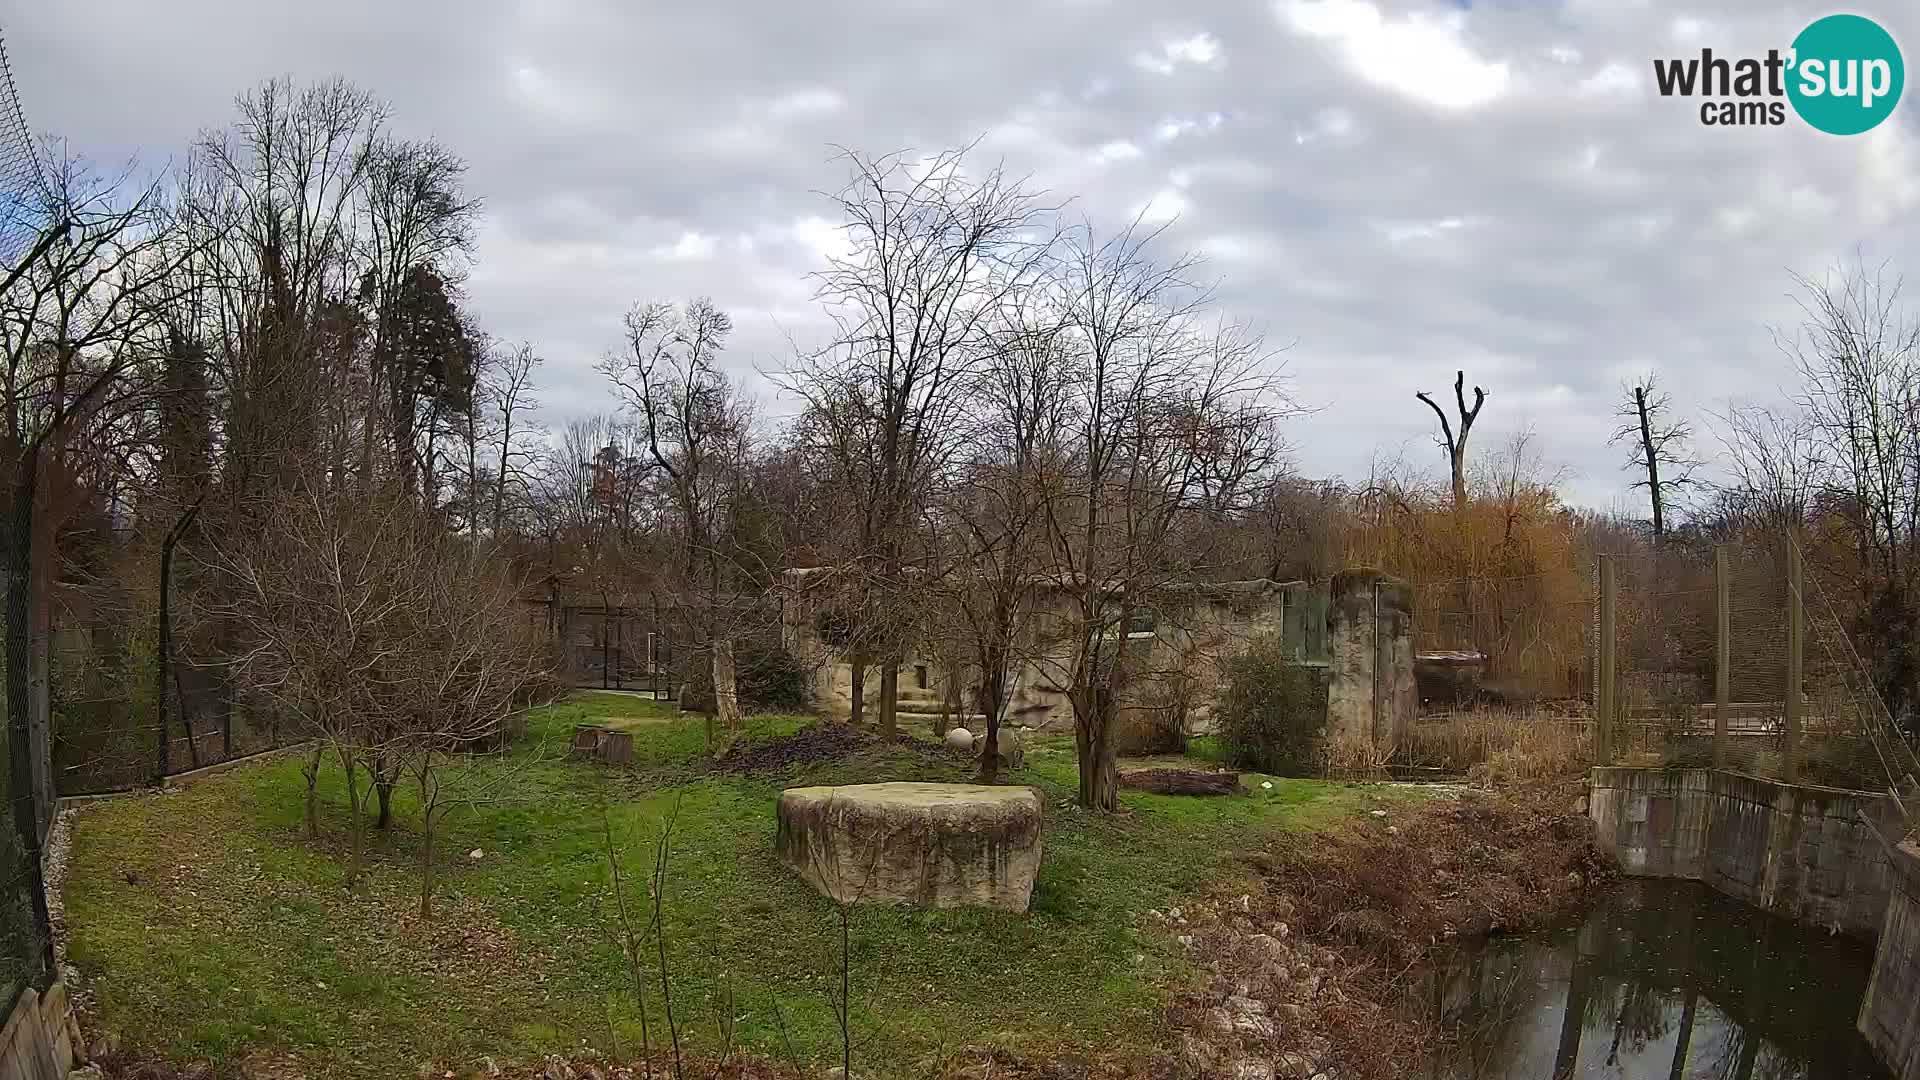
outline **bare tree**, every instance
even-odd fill
[[[664,302],[637,306],[625,316],[626,351],[608,356],[600,365],[636,420],[650,465],[666,480],[681,536],[677,577],[699,635],[698,646],[711,671],[716,722],[727,731],[737,730],[740,720],[734,649],[736,607],[730,603],[735,579],[733,538],[730,527],[744,483],[752,436],[751,414],[740,394],[719,369],[718,360],[733,326],[730,317],[703,297],[679,309]]]
[[[942,555],[934,581],[944,603],[933,605],[934,612],[948,614],[977,679],[973,709],[984,718],[984,745],[979,761],[981,782],[995,783],[1000,765],[1000,734],[1017,674],[1035,654],[1039,612],[1035,599],[1045,566],[1047,500],[1065,462],[1068,409],[1076,349],[1059,314],[1030,306],[1039,297],[1019,297],[1010,305],[1005,323],[993,332],[993,350],[972,379],[964,447],[939,490],[931,518],[932,533],[925,547]],[[961,664],[949,664],[949,692],[958,691]]]
[[[909,609],[898,600],[910,590],[906,570],[932,476],[952,447],[966,379],[989,351],[987,330],[1006,298],[1038,275],[1052,248],[1039,198],[996,167],[970,178],[964,148],[922,158],[900,153],[874,159],[847,151],[850,183],[832,198],[841,214],[847,250],[818,275],[818,295],[839,330],[828,347],[802,356],[781,381],[809,405],[820,450],[833,459],[838,481],[850,486],[856,517],[845,555],[846,581],[874,594],[878,602],[854,602],[848,609],[884,617]],[[903,631],[885,624],[869,636],[880,648],[879,728],[887,738],[893,734]]]
[[[1905,306],[1900,277],[1858,263],[1820,280],[1796,276],[1804,319],[1795,334],[1776,333],[1776,341],[1797,367],[1802,384],[1798,403],[1805,435],[1817,445],[1821,502],[1849,531],[1853,550],[1844,580],[1855,589],[1860,609],[1856,624],[1875,660],[1875,681],[1893,714],[1909,723],[1920,708],[1920,526],[1920,320]]]
[[[1716,418],[1730,481],[1717,492],[1721,513],[1736,525],[1748,525],[1775,531],[1803,526],[1807,522],[1827,473],[1826,450],[1805,418],[1798,413],[1759,405],[1731,406]]]
[[[1650,501],[1652,534],[1656,544],[1665,539],[1669,514],[1678,495],[1693,485],[1700,462],[1692,451],[1693,427],[1687,419],[1674,416],[1671,395],[1658,389],[1656,378],[1650,373],[1633,384],[1622,386],[1622,401],[1615,413],[1623,421],[1609,441],[1610,446],[1625,443],[1631,448],[1626,466],[1641,475],[1631,486],[1646,489]]]
[[[1467,447],[1470,430],[1479,415],[1487,395],[1481,387],[1474,386],[1474,402],[1470,409],[1466,404],[1464,392],[1464,371],[1457,371],[1454,387],[1458,424],[1457,435],[1445,411],[1424,391],[1417,392],[1416,397],[1428,405],[1439,421],[1441,432],[1436,441],[1447,455],[1454,503],[1456,508],[1464,505],[1467,497]]]
[[[1155,235],[1131,229],[1101,241],[1086,227],[1070,235],[1054,290],[1075,350],[1062,400],[1068,455],[1046,505],[1050,588],[1065,601],[1053,620],[1064,647],[1055,663],[1073,706],[1082,805],[1103,811],[1117,808],[1114,727],[1124,693],[1140,671],[1140,657],[1128,645],[1132,626],[1168,588],[1207,574],[1222,530],[1199,527],[1225,518],[1277,461],[1271,355],[1258,337],[1204,321],[1209,293],[1190,282],[1191,257],[1160,264],[1150,254]]]
[[[395,481],[384,492],[301,490],[282,498],[256,534],[214,542],[214,559],[223,576],[219,613],[235,630],[235,670],[303,735],[336,755],[347,777],[353,858],[346,879],[351,889],[363,867],[365,806],[392,778],[411,770],[432,795],[432,771],[443,756],[472,748],[494,735],[538,670],[540,651],[531,645],[514,604],[515,588],[494,563],[447,531]],[[311,829],[318,809],[311,774],[306,804]]]

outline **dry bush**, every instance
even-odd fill
[[[1579,775],[1594,762],[1592,725],[1531,710],[1485,709],[1447,715],[1444,719],[1418,721],[1407,730],[1403,758],[1408,764],[1471,777],[1474,781],[1496,786],[1552,781]]]
[[[1222,1008],[1274,1017],[1272,1034],[1252,1039],[1242,1026],[1228,1055],[1212,1055],[1216,1063],[1230,1063],[1233,1056],[1305,1054],[1315,1067],[1354,1080],[1411,1076],[1427,1055],[1443,1049],[1444,1035],[1406,1003],[1407,975],[1446,939],[1548,927],[1582,909],[1616,872],[1594,843],[1590,824],[1576,810],[1572,785],[1537,785],[1490,796],[1471,793],[1403,809],[1390,805],[1337,833],[1281,834],[1269,849],[1249,858],[1258,873],[1256,886],[1246,898],[1202,906],[1209,912],[1194,924],[1193,958],[1216,975],[1209,987],[1181,997],[1171,1015],[1182,1028],[1217,1020]],[[1287,957],[1278,968],[1262,955]]]

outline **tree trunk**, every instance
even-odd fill
[[[346,876],[345,885],[348,891],[353,891],[358,884],[362,865],[364,824],[362,820],[364,801],[360,793],[357,770],[352,751],[342,746],[340,753],[347,780],[349,801],[350,847],[350,860]]]
[[[51,984],[53,969],[51,932],[43,879],[38,812],[34,795],[34,768],[31,751],[29,686],[33,516],[35,501],[36,455],[29,453],[17,457],[12,502],[5,524],[7,588],[5,600],[6,652],[5,690],[13,822],[19,857],[15,896],[8,899],[30,914],[31,936],[22,943],[24,983],[43,990]]]
[[[997,783],[1001,761],[999,737],[1002,719],[1006,664],[1004,655],[996,650],[989,650],[983,659],[978,710],[986,719],[985,744],[979,759],[979,783],[991,785]]]
[[[422,835],[421,876],[421,916],[423,920],[431,917],[431,900],[434,883],[433,841],[437,817],[438,787],[432,771],[431,750],[421,761],[419,771]]]
[[[738,695],[734,645],[732,638],[717,634],[712,640],[712,668],[714,703],[714,715],[717,726],[729,733],[739,730],[742,718]]]
[[[301,770],[306,783],[304,822],[306,834],[309,839],[317,839],[319,834],[317,796],[317,781],[325,748],[316,747]]]
[[[878,707],[878,733],[883,740],[891,741],[897,733],[896,718],[899,667],[897,657],[888,657],[881,671]]]
[[[1464,435],[1450,453],[1451,494],[1454,508],[1458,510],[1464,507],[1467,501],[1467,493],[1465,475],[1465,441]]]
[[[1084,687],[1073,695],[1076,717],[1076,746],[1079,769],[1079,798],[1082,806],[1092,810],[1113,811],[1118,809],[1117,767],[1111,733],[1114,706],[1113,693],[1108,687]]]
[[[864,718],[864,690],[867,665],[863,656],[856,654],[849,659],[850,673],[850,723],[855,726],[862,725]]]
[[[381,759],[376,757],[371,773],[377,801],[377,811],[376,828],[384,832],[390,829],[392,819],[391,810],[391,800],[397,778],[388,774]]]
[[[1651,431],[1646,387],[1635,387],[1634,394],[1642,442],[1642,448],[1648,475],[1648,485],[1651,503],[1653,537],[1657,544],[1664,538],[1663,500],[1658,467],[1658,456]]]

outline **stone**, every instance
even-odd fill
[[[1235,1080],[1275,1080],[1275,1069],[1267,1062],[1254,1059],[1243,1059],[1233,1063],[1230,1067],[1230,1076]]]
[[[1025,749],[1024,740],[1017,730],[1002,728],[999,733],[999,744],[1000,768],[1005,769],[1019,769],[1024,767]],[[972,751],[977,757],[985,754],[986,738],[984,734],[972,740]]]
[[[973,751],[974,738],[971,732],[963,727],[956,727],[947,732],[944,738],[945,745],[949,748],[965,753],[969,753]]]
[[[481,860],[484,856],[484,849],[476,848],[471,850],[468,854],[469,860]]]
[[[983,906],[1018,912],[1026,911],[1042,856],[1043,799],[1038,791],[1027,787],[899,782],[849,786],[793,788],[782,792],[777,805],[776,855],[823,893],[839,902],[911,903],[926,907]]]

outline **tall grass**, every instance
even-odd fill
[[[1415,720],[1392,763],[1457,775],[1496,785],[1560,779],[1583,773],[1596,760],[1592,721],[1571,719],[1526,709],[1483,709]]]

